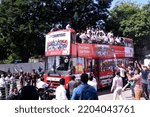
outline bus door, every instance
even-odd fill
[[[112,59],[106,59],[104,60],[100,60],[100,66],[99,64],[100,69],[99,67],[100,70],[99,75],[100,73],[100,78],[99,76],[100,82],[100,86],[101,88],[104,87],[110,86],[112,82],[112,78],[114,77],[115,61]]]
[[[93,72],[95,79],[96,77],[97,85],[97,89],[100,89],[100,78],[99,80],[100,74],[99,75],[100,69],[100,65],[99,67],[100,63],[99,59],[94,59],[92,60],[93,68]]]
[[[83,72],[84,74],[85,68],[85,59],[82,57],[72,57],[71,60],[72,58],[71,63],[71,67],[72,71],[71,69],[72,73],[71,71],[72,75],[75,75],[77,79],[80,79],[80,76]]]
[[[94,60],[92,59],[85,59],[86,61],[86,68],[85,72],[87,73],[91,73],[90,74],[93,72],[94,64]]]

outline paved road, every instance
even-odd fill
[[[99,96],[99,100],[113,100],[113,93],[110,92],[110,88],[104,88],[106,89],[102,89],[98,91],[98,96],[99,94],[98,98]],[[123,96],[123,100],[134,100],[134,99],[131,94],[131,90],[128,88],[127,87],[126,91],[123,91],[122,96]],[[142,100],[144,100],[143,96],[141,99]]]

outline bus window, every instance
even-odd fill
[[[84,72],[85,67],[84,62],[84,58],[72,58],[72,64],[73,66],[71,67],[75,69],[75,73],[78,74],[80,74]]]
[[[67,71],[69,67],[69,63],[70,59],[69,56],[60,56],[59,59],[59,63],[57,67],[57,70],[66,71]],[[58,60],[58,59],[57,58],[57,60]]]
[[[48,57],[48,63],[47,66],[49,75],[50,74],[54,74],[55,72],[55,68],[56,64],[55,57]]]
[[[70,57],[68,56],[50,56],[52,57],[48,57],[48,73],[51,74],[58,74],[58,71],[60,75],[62,75],[59,71],[68,71],[69,69]]]

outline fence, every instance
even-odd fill
[[[25,63],[11,64],[0,64],[0,70],[3,71],[8,72],[9,69],[11,73],[15,73],[21,70],[21,69],[25,72],[31,72],[33,68],[34,69],[35,69],[37,72],[39,67],[41,67],[44,71],[44,62],[39,62],[35,63]]]
[[[19,78],[18,80],[17,78],[15,84],[13,83],[11,83],[8,85],[5,84],[5,87],[1,88],[0,86],[0,100],[7,100],[8,97],[11,93],[11,91],[13,87],[17,87],[18,91],[19,91],[21,87],[20,82]]]
[[[6,100],[8,97],[10,93],[10,89],[11,89],[10,85],[6,85],[5,87],[1,87],[0,90],[0,100]]]

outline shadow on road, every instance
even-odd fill
[[[105,88],[99,89],[98,92],[97,90],[98,96],[110,94],[112,94],[111,89],[111,87],[107,87]],[[123,93],[131,89],[129,88],[128,88],[124,91],[123,92]],[[133,96],[129,97],[131,96],[127,97],[127,98],[131,98]]]
[[[105,88],[100,89],[97,91],[98,95],[98,96],[103,95],[111,94],[111,90],[110,92],[111,88],[112,87],[107,87]]]

